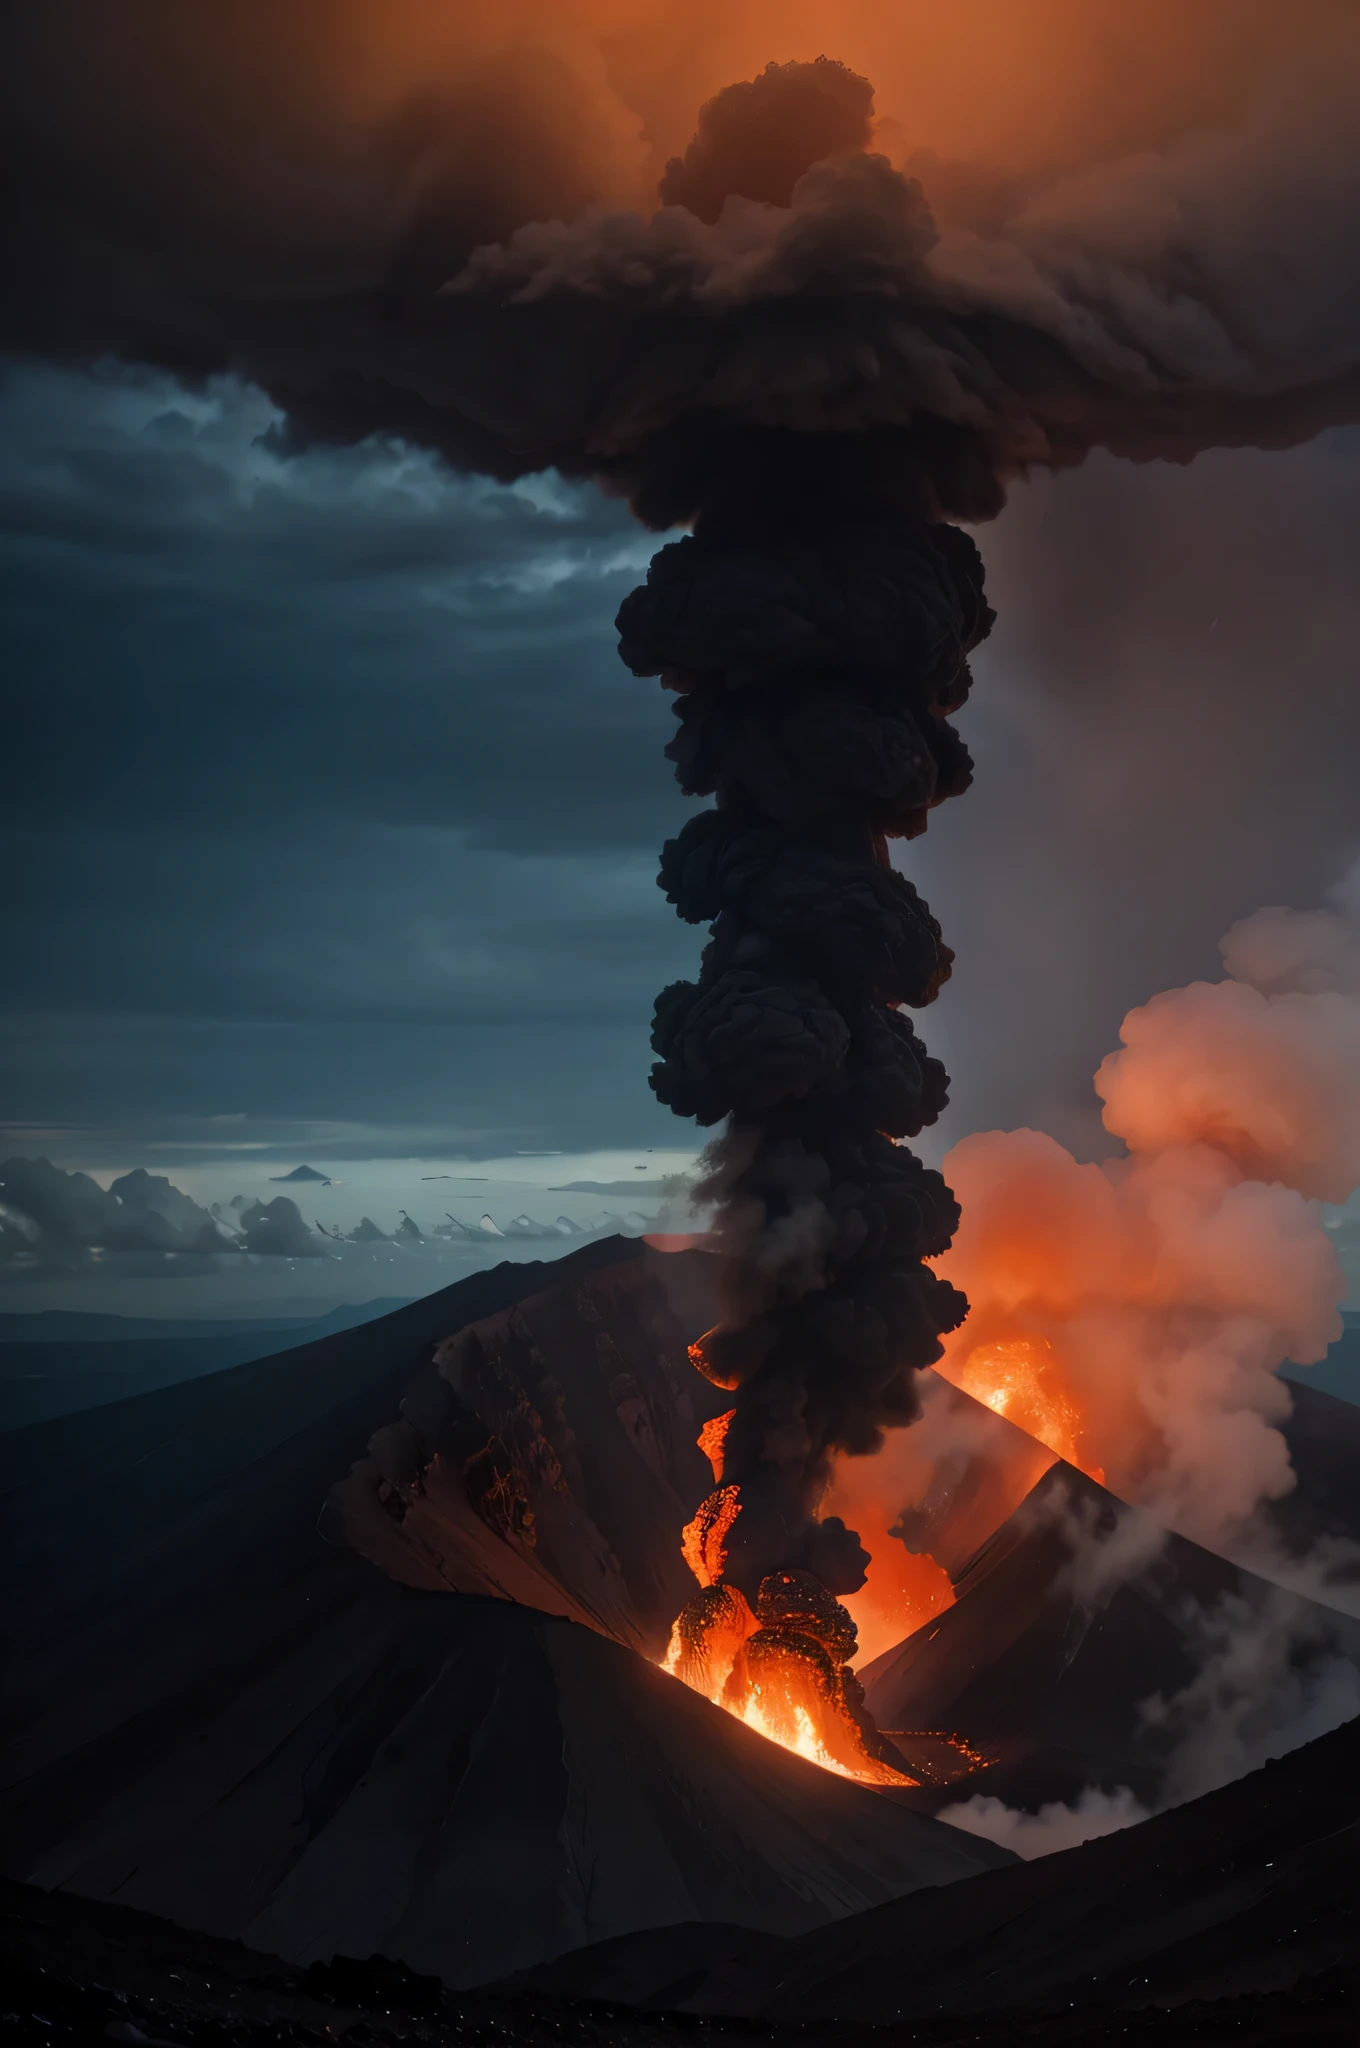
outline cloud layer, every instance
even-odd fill
[[[324,1256],[320,1238],[304,1222],[295,1202],[284,1196],[221,1213],[203,1208],[167,1179],[139,1168],[112,1181],[106,1190],[87,1174],[64,1170],[44,1158],[12,1157],[0,1163],[0,1278],[42,1281],[64,1272],[76,1277],[107,1260],[128,1275],[212,1271],[212,1260],[234,1254],[295,1259]]]

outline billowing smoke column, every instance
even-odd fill
[[[939,1334],[961,1321],[966,1302],[922,1262],[946,1249],[958,1212],[943,1179],[898,1144],[934,1121],[947,1101],[947,1077],[903,1012],[933,1001],[952,959],[926,903],[888,861],[888,841],[922,832],[930,807],[968,787],[971,763],[947,717],[969,693],[968,654],[990,627],[977,548],[959,529],[927,520],[928,496],[905,448],[891,468],[866,437],[747,436],[732,463],[716,462],[690,537],[663,549],[618,616],[624,662],[677,692],[678,733],[668,750],[687,794],[716,796],[664,849],[659,880],[682,918],[711,928],[698,981],[670,985],[655,1005],[653,1089],[680,1115],[727,1127],[708,1155],[722,1248],[723,1319],[691,1352],[700,1370],[735,1397],[714,1461],[721,1480],[690,1533],[690,1559],[705,1586],[740,1589],[759,1617],[805,1573],[831,1593],[854,1593],[864,1582],[865,1551],[839,1518],[816,1518],[834,1452],[869,1453],[918,1410],[912,1375],[940,1355]],[[731,1646],[731,1595],[700,1598],[678,1626],[714,1690],[706,1623],[716,1615]],[[747,1648],[787,1671],[789,1616],[777,1636],[765,1625]],[[853,1647],[854,1633],[841,1609],[836,1630],[817,1639],[838,1671]]]
[[[712,928],[698,982],[673,984],[657,999],[653,1088],[678,1114],[729,1126],[709,1155],[724,1249],[724,1320],[694,1349],[701,1371],[736,1397],[721,1451],[723,1489],[736,1486],[742,1513],[727,1531],[722,1576],[754,1595],[775,1567],[804,1567],[835,1591],[854,1592],[864,1576],[857,1539],[812,1515],[835,1449],[866,1453],[915,1413],[912,1371],[939,1356],[938,1334],[960,1321],[964,1301],[921,1263],[946,1248],[958,1213],[941,1178],[896,1144],[934,1121],[946,1102],[947,1079],[902,1012],[933,1000],[952,958],[925,903],[888,862],[887,841],[923,831],[930,807],[968,787],[969,759],[947,718],[968,694],[967,654],[990,626],[977,550],[958,528],[928,522],[919,479],[905,460],[887,489],[873,442],[775,435],[747,440],[737,480],[718,466],[691,537],[663,549],[619,616],[623,660],[676,691],[680,730],[669,750],[684,790],[718,799],[664,848],[660,882],[682,918]]]

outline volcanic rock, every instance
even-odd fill
[[[1360,1950],[1360,1898],[1355,1883],[1355,1836],[1360,1824],[1360,1722],[1353,1722],[1245,1778],[1124,1832],[1041,1860],[892,1903],[798,1939],[740,1938],[725,1926],[652,1932],[584,1950],[517,1980],[520,1986],[573,1998],[608,1998],[652,2009],[758,2016],[767,2022],[884,2024],[944,2014],[985,2015],[1025,2006],[1033,2031],[1018,2025],[1006,2041],[1142,2039],[1138,2011],[1162,2006],[1280,1992],[1355,1962]],[[1204,2038],[1292,2042],[1348,2039],[1344,2027],[1314,2034],[1295,2020],[1278,2031],[1251,2032],[1251,2012],[1227,2013],[1221,2035],[1212,2024],[1215,2009],[1196,2004],[1186,2018],[1146,2035],[1168,2045]],[[1069,2016],[1085,2007],[1087,2018],[1071,2030],[1037,2022],[1040,2012]],[[1103,2031],[1098,2012],[1118,2008],[1123,2023]],[[968,2040],[998,2039],[984,2024]],[[943,2038],[924,2026],[921,2039]]]
[[[501,1601],[409,1593],[354,1571],[348,1599],[325,1600],[317,1583],[274,1611],[259,1641],[232,1641],[230,1660],[197,1695],[186,1682],[107,1735],[96,1755],[67,1750],[31,1775],[10,1811],[11,1868],[38,1884],[118,1901],[300,1961],[379,1952],[453,1984],[480,1982],[602,1936],[714,1912],[741,1925],[793,1933],[913,1889],[1000,1865],[1006,1853],[908,1812],[778,1749],[635,1655],[589,1631]],[[143,1739],[151,1715],[160,1724],[154,1752]]]
[[[700,1252],[662,1256],[643,1249],[638,1256],[562,1280],[446,1337],[404,1389],[399,1412],[370,1438],[367,1456],[333,1487],[321,1527],[329,1540],[351,1546],[401,1583],[424,1589],[495,1594],[585,1623],[656,1658],[666,1649],[673,1618],[694,1588],[681,1552],[681,1531],[711,1486],[711,1467],[696,1442],[700,1427],[723,1407],[720,1396],[690,1367],[686,1344],[693,1331],[685,1293],[702,1285]]]

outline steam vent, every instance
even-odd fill
[[[919,835],[932,807],[969,786],[971,760],[948,718],[969,694],[968,654],[991,628],[979,554],[963,531],[928,518],[929,494],[909,437],[749,431],[716,465],[691,536],[662,549],[618,615],[622,660],[675,693],[679,731],[667,749],[685,793],[716,798],[663,848],[659,881],[681,918],[711,929],[697,981],[672,984],[656,999],[652,1088],[679,1115],[726,1127],[707,1157],[721,1253],[721,1320],[690,1352],[697,1369],[734,1398],[725,1426],[704,1432],[717,1486],[686,1532],[685,1554],[699,1586],[675,1624],[669,1668],[769,1733],[858,1777],[890,1777],[900,1759],[869,1721],[851,1671],[855,1626],[838,1598],[862,1587],[868,1558],[852,1530],[817,1513],[835,1452],[867,1453],[917,1412],[914,1372],[941,1356],[940,1334],[961,1322],[967,1303],[922,1262],[948,1246],[959,1213],[945,1182],[901,1144],[937,1119],[949,1081],[903,1012],[934,1000],[953,958],[926,903],[889,862],[888,841]]]

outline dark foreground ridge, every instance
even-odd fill
[[[898,1901],[795,1940],[734,1938],[732,1930],[687,1927],[603,1945],[516,1980],[519,1986],[579,1998],[612,1998],[650,2009],[749,2015],[773,2024],[852,2023],[880,2025],[966,2015],[978,2030],[910,2037],[990,2041],[980,2016],[997,2025],[1013,2008],[1113,2011],[1153,2003],[1189,2009],[1197,2001],[1290,1999],[1322,1981],[1355,1984],[1360,1954],[1360,1892],[1355,1881],[1360,1840],[1360,1721],[1354,1721],[1243,1779],[1128,1830],[1050,1857]],[[1325,2033],[1244,2034],[1245,2039],[1304,2041],[1333,2038]],[[1198,2040],[1201,2034],[1183,2024],[1182,2031],[1148,2039]]]
[[[298,1968],[234,1942],[193,1934],[141,1912],[0,1882],[0,2024],[13,2048],[71,2048],[109,2041],[200,2048],[318,2048],[342,2039],[353,2048],[381,2048],[403,2040],[445,2048],[647,2048],[716,2042],[779,2044],[779,2048],[1106,2048],[1228,2048],[1278,2048],[1353,2043],[1360,2004],[1360,1967],[1352,1962],[1300,1981],[1286,1991],[1183,2004],[1174,2008],[1117,2006],[1101,2013],[1055,2005],[964,2019],[948,2017],[870,2028],[836,2022],[795,2027],[769,2021],[652,2015],[603,2003],[578,2004],[537,1993],[454,1993],[381,1957]]]

